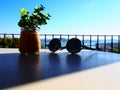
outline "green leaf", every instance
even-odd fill
[[[34,8],[37,10],[40,8],[37,6]]]
[[[20,11],[21,16],[28,15],[29,13],[26,9],[22,8]]]

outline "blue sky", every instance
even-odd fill
[[[20,14],[19,11],[21,8],[25,8],[29,11],[30,11],[31,13],[35,6],[39,6],[41,4],[46,7],[44,13],[49,12],[51,16],[52,16],[47,25],[42,26],[39,32],[42,34],[93,34],[120,34],[120,0],[0,0],[1,1],[0,4],[0,33],[20,33],[20,28],[17,24],[20,18]]]

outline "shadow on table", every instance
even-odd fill
[[[69,69],[75,71],[79,69],[81,65],[81,56],[76,54],[70,54],[69,56],[68,54],[66,60],[67,64],[68,68],[69,66]]]
[[[38,80],[40,75],[40,56],[38,55],[29,55],[27,56],[23,55],[19,55],[19,82],[23,84],[24,83],[25,83]]]
[[[40,74],[40,55],[27,55],[29,56],[22,55],[18,53],[14,53],[12,54],[0,54],[0,89],[2,88],[6,88],[19,85],[23,84],[28,83],[39,80]]]

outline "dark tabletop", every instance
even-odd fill
[[[52,53],[47,50],[42,50],[39,55],[27,55],[29,56],[22,55],[19,53],[12,52],[10,53],[0,53],[0,89],[16,86],[24,84],[33,82],[47,79],[55,77],[62,75],[69,74],[80,71],[92,68],[94,68],[105,65],[117,62],[119,62],[120,60],[119,58],[120,56],[119,54],[104,52],[99,51],[83,50],[80,52],[76,54],[71,54],[64,50],[59,52],[53,53]]]

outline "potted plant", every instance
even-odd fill
[[[44,14],[40,11],[44,11],[45,7],[43,7],[43,5],[38,6],[40,7],[36,6],[36,7],[33,11],[33,12],[30,16],[29,13],[26,9],[22,8],[20,11],[20,19],[18,23],[18,25],[21,29],[20,37],[18,45],[19,49],[20,52],[24,54],[35,53],[39,53],[41,48],[40,37],[40,35],[38,31],[39,30],[41,25],[43,25],[47,24],[47,20],[51,19],[50,18],[50,17],[49,13]]]

